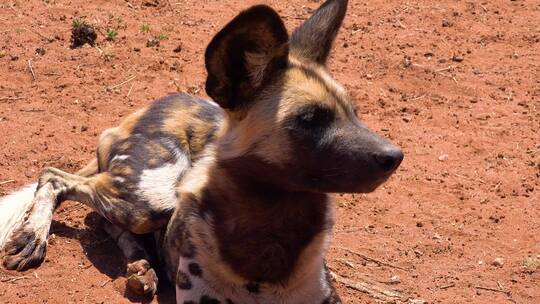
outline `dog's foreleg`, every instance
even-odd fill
[[[127,262],[126,276],[127,278],[127,286],[133,291],[138,294],[145,295],[155,295],[157,290],[158,278],[155,271],[151,266],[149,261],[150,259],[139,237],[126,230],[110,223],[106,222],[104,225],[104,230],[114,239],[121,250]]]
[[[0,232],[0,247],[3,251],[3,264],[7,269],[20,271],[37,266],[43,261],[46,252],[47,240],[54,211],[61,199],[62,194],[79,183],[83,182],[88,179],[82,176],[64,173],[67,178],[59,178],[59,172],[63,172],[57,169],[47,168],[41,175],[36,189],[36,185],[32,185],[1,200],[0,205]],[[94,175],[97,171],[97,163],[93,161],[80,171],[80,175]]]
[[[56,198],[59,192],[50,184],[46,184],[41,187],[39,187],[33,199],[32,205],[27,218],[22,225],[13,230],[13,234],[5,246],[4,266],[9,269],[15,269],[21,271],[39,265],[45,256],[47,239],[49,232],[53,212],[56,205]]]

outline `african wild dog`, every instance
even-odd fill
[[[38,265],[44,258],[53,209],[63,200],[75,200],[88,205],[106,219],[105,229],[117,242],[128,260],[128,285],[140,293],[155,294],[157,278],[145,249],[135,235],[155,232],[160,258],[169,279],[176,283],[177,303],[340,303],[325,268],[324,257],[334,219],[328,192],[370,192],[382,183],[396,170],[403,158],[402,151],[365,127],[356,116],[354,103],[342,87],[333,80],[325,67],[332,43],[345,16],[347,0],[328,0],[289,37],[281,18],[268,6],[255,6],[239,14],[214,37],[204,54],[208,76],[205,89],[216,103],[185,94],[168,96],[131,115],[118,127],[105,131],[99,141],[96,160],[74,175],[50,167],[43,172],[38,183],[5,198],[0,203],[0,247],[8,235],[3,262],[6,268],[21,270]]]

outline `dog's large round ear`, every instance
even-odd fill
[[[234,110],[248,104],[260,88],[272,79],[278,72],[286,67],[288,58],[288,33],[280,17],[271,7],[259,5],[250,8],[242,12],[223,28],[212,40],[207,48],[205,55],[205,62],[208,75],[206,83],[206,90],[208,95],[224,108]]]
[[[331,50],[333,42],[341,26],[347,10],[348,0],[328,0],[316,10],[311,17],[295,30],[291,36],[290,44],[291,52],[297,58],[316,62],[320,64],[325,64]]]

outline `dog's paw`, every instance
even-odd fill
[[[47,241],[46,237],[39,236],[33,230],[24,225],[13,232],[9,240],[4,247],[3,259],[2,263],[6,269],[11,270],[23,271],[33,267],[39,266],[43,261],[46,255]]]
[[[140,295],[147,295],[154,296],[157,290],[158,278],[155,271],[147,261],[143,259],[134,262],[127,265],[127,287],[132,291]]]

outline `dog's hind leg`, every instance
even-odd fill
[[[158,278],[155,271],[150,264],[150,257],[145,248],[143,242],[140,237],[134,234],[129,231],[112,224],[104,220],[104,230],[116,241],[117,245],[121,250],[127,262],[127,267],[126,271],[127,283],[128,288],[134,292],[141,295],[155,295],[157,290]]]

